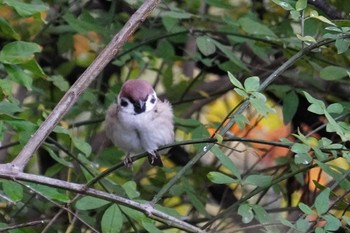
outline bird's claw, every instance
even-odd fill
[[[124,161],[123,161],[125,166],[129,168],[131,168],[133,163],[133,161],[129,154],[127,154],[124,159]]]
[[[163,167],[163,165],[160,155],[156,152],[154,152],[150,153],[149,151],[148,160],[150,164],[150,165],[155,166]]]

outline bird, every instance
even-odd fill
[[[167,100],[161,101],[157,96],[156,92],[148,81],[139,79],[128,80],[123,84],[115,102],[110,105],[106,113],[105,124],[106,137],[111,140],[114,145],[126,153],[124,161],[125,165],[130,167],[132,164],[131,154],[132,155],[148,152],[148,162],[153,166],[163,166],[162,160],[157,152],[158,147],[174,142],[174,133],[173,112],[171,104]]]

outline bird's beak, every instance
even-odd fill
[[[137,112],[137,114],[140,113],[145,112],[146,104],[146,102],[142,100],[138,100],[140,101],[135,102],[134,109],[136,114]]]
[[[145,105],[146,102],[142,100],[137,101],[139,102],[139,105],[140,109],[144,109]]]

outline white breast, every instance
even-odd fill
[[[113,143],[123,151],[135,154],[141,153],[146,151],[151,153],[163,145],[168,144],[174,141],[174,136],[173,117],[171,105],[167,102],[158,101],[155,107],[150,111],[134,115],[117,110],[117,104],[112,104],[109,108],[106,117],[106,133]]]

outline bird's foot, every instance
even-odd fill
[[[129,168],[132,168],[133,162],[132,158],[131,158],[130,154],[126,154],[123,163],[124,161],[124,165]]]
[[[155,166],[163,167],[163,165],[160,155],[155,151],[151,153],[149,151],[148,160],[150,164],[150,165]]]

